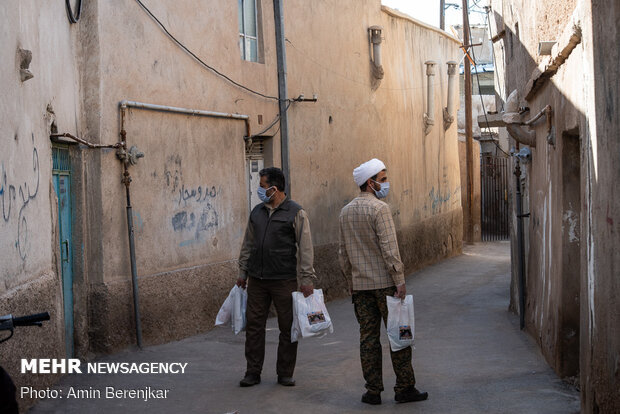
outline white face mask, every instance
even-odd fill
[[[371,180],[380,186],[380,190],[375,190],[373,189],[377,198],[381,199],[387,197],[389,190],[390,186],[389,182],[380,183],[373,180]]]
[[[257,193],[261,201],[265,203],[269,203],[275,193],[275,191],[273,192],[271,196],[267,196],[266,193],[268,190],[275,187],[273,186],[266,189],[260,186],[259,186],[257,190]]]

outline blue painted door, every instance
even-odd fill
[[[53,174],[54,187],[58,198],[58,221],[62,277],[65,331],[65,341],[67,358],[74,356],[74,346],[73,333],[74,329],[73,310],[73,276],[72,239],[71,226],[72,220],[71,197],[71,174],[68,148],[63,148],[53,147],[53,163],[54,167]]]

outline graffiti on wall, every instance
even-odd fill
[[[435,187],[433,187],[429,193],[429,198],[431,202],[432,213],[435,214],[442,212],[442,206],[450,200],[451,196],[450,190],[446,191],[442,194],[441,190],[435,191]]]
[[[203,202],[216,197],[218,192],[215,186],[204,186],[200,185],[196,187],[192,188],[185,188],[185,184],[182,184],[179,190],[178,201],[179,207],[183,203],[184,206],[186,206],[188,202],[194,201],[198,203]]]
[[[20,258],[24,261],[26,260],[29,243],[29,232],[27,210],[29,203],[37,197],[39,189],[40,178],[39,161],[37,148],[33,146],[31,166],[27,164],[21,169],[17,171],[25,171],[28,178],[23,182],[16,182],[8,175],[3,162],[1,167],[0,186],[0,201],[1,205],[3,222],[9,225],[12,221],[17,220],[17,225],[16,238],[14,244]]]
[[[177,154],[169,156],[164,167],[164,182],[166,190],[171,194],[173,203],[173,213],[170,219],[170,224],[174,232],[190,234],[194,237],[179,244],[183,246],[205,242],[206,238],[202,237],[202,233],[212,231],[218,228],[220,224],[219,215],[217,208],[217,200],[222,191],[221,187],[210,184],[197,184],[187,183],[183,175],[181,156]]]

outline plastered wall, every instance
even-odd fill
[[[618,7],[610,3],[571,2],[535,4],[525,0],[492,4],[498,22],[503,22],[506,34],[496,49],[504,52],[506,91],[519,90],[523,104],[529,107],[531,117],[548,104],[554,109],[552,121],[554,144],[548,142],[545,121],[536,125],[536,147],[532,149],[532,161],[525,166],[523,209],[532,215],[524,221],[526,238],[526,329],[537,341],[549,363],[561,377],[570,377],[580,383],[583,412],[614,412],[620,409],[618,378],[619,368],[617,278],[618,270],[617,193],[618,181],[617,154],[617,94],[617,49],[618,33],[612,21],[619,15]],[[556,39],[563,48],[567,38],[562,34],[579,28],[580,42],[548,82],[526,101],[527,83],[537,65],[546,60],[537,54],[537,41]],[[517,278],[516,263],[513,259],[513,281]]]
[[[12,339],[0,345],[0,364],[9,372],[17,386],[45,387],[55,380],[54,376],[19,376],[19,358],[57,358],[65,356],[62,298],[58,265],[59,259],[57,198],[52,183],[52,154],[49,136],[52,123],[61,128],[73,128],[80,123],[80,103],[74,38],[78,35],[74,27],[70,27],[63,4],[56,2],[10,2],[0,4],[1,37],[0,48],[1,75],[0,80],[0,123],[2,130],[0,137],[0,208],[2,215],[0,221],[0,315],[11,314],[17,316],[48,311],[52,318],[42,328],[30,327],[17,328]],[[22,60],[20,49],[30,52],[30,59]],[[27,68],[31,76],[22,79],[20,69]],[[23,408],[32,402],[25,400]],[[3,330],[2,337],[9,333]]]
[[[260,63],[240,60],[236,7],[223,7],[219,1],[180,1],[175,4],[144,2],[171,33],[208,65],[267,97],[258,96],[235,86],[195,60],[172,41],[136,1],[85,1],[79,24],[69,27],[63,6],[51,6],[42,14],[35,4],[0,9],[15,25],[3,29],[13,37],[0,50],[13,63],[17,45],[28,43],[32,47],[35,78],[21,85],[16,66],[0,83],[3,93],[16,99],[3,101],[2,115],[13,131],[2,140],[4,208],[2,247],[11,255],[0,267],[5,295],[24,299],[24,294],[12,289],[49,274],[50,303],[62,310],[57,264],[56,201],[51,185],[50,115],[45,110],[52,103],[58,132],[67,132],[94,143],[113,144],[120,140],[119,102],[126,100],[211,111],[249,115],[252,134],[262,130],[278,115],[275,39],[272,1],[259,1]],[[383,7],[375,0],[336,3],[300,2],[284,5],[289,97],[318,95],[318,102],[292,103],[288,113],[292,197],[309,211],[319,283],[330,299],[346,293],[336,258],[337,224],[339,210],[359,192],[352,179],[352,169],[374,156],[385,161],[392,186],[388,199],[397,227],[403,260],[409,271],[460,252],[462,236],[461,191],[456,121],[444,130],[442,112],[447,100],[447,61],[458,60],[458,43],[450,36]],[[237,258],[249,211],[243,122],[129,108],[124,122],[128,146],[136,145],[146,156],[129,168],[142,327],[145,345],[164,342],[212,329],[216,311],[237,277]],[[115,149],[71,148],[74,196],[73,218],[75,350],[80,358],[113,351],[135,343],[125,190]],[[383,25],[382,53],[385,76],[379,81],[372,76],[367,28],[373,25]],[[265,163],[281,166],[278,125],[264,132]],[[426,108],[427,82],[424,61],[438,63],[433,81],[435,107]],[[51,331],[62,342],[62,314],[56,311]],[[28,229],[39,233],[20,238],[20,214],[28,218]],[[423,115],[432,110],[435,126],[425,136]],[[25,261],[19,251],[26,245],[29,249]],[[37,67],[44,57],[53,63]]]

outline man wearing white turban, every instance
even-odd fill
[[[339,256],[341,268],[351,289],[355,313],[360,327],[360,351],[361,363],[367,391],[362,395],[362,402],[370,404],[381,404],[380,393],[384,390],[382,376],[382,349],[380,339],[380,330],[381,318],[386,324],[388,315],[386,296],[406,297],[406,289],[403,266],[400,256],[395,228],[389,206],[381,199],[387,197],[389,190],[386,165],[378,159],[371,159],[354,169],[353,174],[354,181],[361,191],[359,195],[342,209],[339,220],[340,239],[339,244]],[[410,346],[399,351],[390,351],[393,369],[396,375],[395,398],[397,402],[421,401],[427,399],[428,393],[418,391],[415,387],[415,377],[412,365],[412,351]]]

